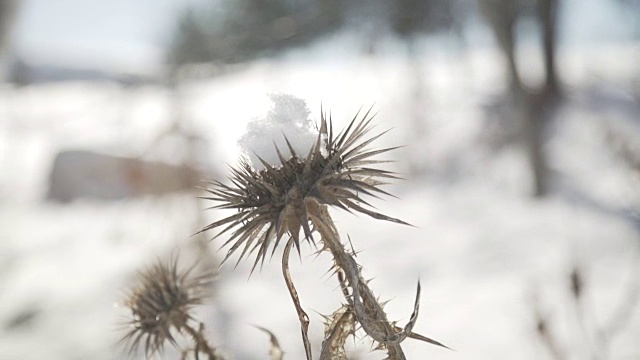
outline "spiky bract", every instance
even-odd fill
[[[128,322],[129,330],[122,340],[129,348],[131,353],[143,344],[146,358],[163,349],[165,342],[176,343],[171,331],[181,332],[192,318],[190,312],[193,306],[201,303],[207,293],[206,287],[211,283],[212,278],[210,274],[195,276],[191,276],[192,268],[182,271],[178,270],[178,262],[176,257],[168,262],[158,261],[144,272],[140,273],[140,280],[138,285],[130,294],[125,303],[131,311],[132,317]]]
[[[216,180],[207,191],[214,196],[204,198],[222,203],[212,208],[238,210],[234,214],[206,226],[201,231],[227,226],[216,236],[232,231],[230,238],[222,246],[233,243],[224,260],[244,245],[239,261],[247,254],[259,249],[253,267],[265,259],[269,247],[274,241],[272,255],[285,233],[291,237],[299,251],[300,229],[305,239],[313,241],[308,212],[310,206],[319,204],[333,206],[352,212],[358,212],[379,219],[406,224],[402,221],[376,212],[361,196],[370,195],[375,197],[377,193],[389,195],[378,186],[385,184],[384,179],[397,178],[392,172],[375,167],[388,161],[374,159],[378,155],[397,148],[395,147],[373,150],[368,146],[387,131],[367,137],[373,127],[371,123],[373,116],[368,110],[358,121],[358,112],[344,131],[334,135],[331,119],[327,120],[323,112],[317,138],[306,157],[297,154],[285,136],[290,155],[287,159],[276,146],[280,164],[276,165],[269,164],[257,155],[264,166],[264,170],[256,170],[245,160],[241,161],[238,167],[231,169],[230,186]]]

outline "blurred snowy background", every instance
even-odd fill
[[[186,264],[197,258],[212,270],[225,252],[217,252],[222,241],[190,235],[222,214],[203,210],[212,204],[196,200],[204,179],[221,178],[241,153],[237,142],[245,135],[247,123],[270,112],[270,94],[287,93],[306,101],[312,121],[318,121],[321,107],[331,112],[338,130],[362,107],[374,105],[380,130],[394,128],[378,145],[407,145],[394,153],[394,168],[407,178],[388,189],[400,198],[375,203],[383,212],[416,225],[413,229],[334,211],[338,227],[351,238],[375,292],[390,301],[389,316],[404,325],[410,316],[416,281],[422,279],[422,313],[414,330],[455,348],[455,352],[408,340],[405,345],[409,359],[640,359],[640,2],[636,0],[366,0],[190,0],[96,1],[0,0],[0,359],[126,359],[114,345],[122,334],[117,323],[127,310],[116,306],[144,266],[179,249]],[[200,310],[215,345],[236,359],[267,359],[268,338],[253,325],[268,328],[278,336],[288,359],[304,358],[298,321],[279,269],[275,260],[248,279],[250,264],[224,268],[210,302]],[[307,247],[292,270],[303,304],[311,317],[311,338],[317,352],[322,338],[322,317],[336,309],[341,296],[335,279],[326,274],[331,260]],[[383,353],[369,351],[369,342],[356,339],[351,356],[362,359],[383,358]]]

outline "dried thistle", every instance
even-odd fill
[[[212,276],[208,274],[197,276],[192,276],[193,267],[183,271],[179,271],[177,257],[167,262],[158,261],[145,271],[140,273],[140,281],[127,298],[125,304],[131,311],[132,317],[128,322],[129,330],[126,335],[122,338],[121,343],[126,343],[131,354],[142,344],[147,358],[157,352],[161,352],[166,342],[178,346],[172,332],[187,333],[195,339],[197,348],[206,349],[213,352],[202,335],[202,328],[196,331],[189,322],[196,320],[191,315],[192,307],[201,304],[206,295],[206,287],[211,284]]]
[[[357,113],[344,131],[337,134],[333,131],[332,121],[322,114],[317,138],[306,157],[300,157],[285,136],[291,157],[285,158],[276,145],[280,165],[274,166],[257,156],[264,166],[264,170],[256,170],[245,160],[236,168],[231,169],[230,186],[217,181],[207,190],[212,196],[204,198],[222,203],[212,208],[235,209],[236,213],[204,227],[200,232],[223,227],[215,237],[232,232],[224,246],[231,244],[223,263],[242,246],[238,263],[248,254],[258,250],[252,269],[265,260],[269,248],[273,243],[272,256],[284,235],[288,235],[282,258],[283,276],[299,318],[306,358],[312,359],[311,348],[308,336],[309,317],[303,309],[289,271],[288,261],[291,248],[295,245],[300,253],[300,233],[302,229],[304,239],[315,245],[314,232],[320,235],[323,250],[329,250],[334,260],[334,266],[349,305],[349,316],[336,323],[323,344],[321,359],[344,358],[343,344],[347,336],[353,333],[353,321],[358,322],[368,335],[384,349],[391,360],[406,359],[400,344],[408,337],[443,346],[438,342],[412,332],[418,313],[420,291],[419,284],[413,315],[404,330],[388,320],[383,308],[360,274],[361,267],[356,263],[353,254],[346,250],[328,210],[331,205],[350,212],[362,213],[377,219],[409,225],[404,221],[381,214],[363,199],[362,195],[377,197],[381,194],[390,195],[379,187],[388,179],[397,179],[394,173],[376,167],[390,161],[375,159],[377,155],[396,149],[395,147],[372,150],[368,146],[387,132],[368,137],[373,127],[369,109],[359,120]]]
[[[380,189],[384,179],[397,178],[392,172],[374,167],[388,161],[372,159],[378,155],[397,148],[395,147],[373,150],[367,147],[387,131],[365,139],[372,129],[371,121],[374,117],[369,109],[359,121],[357,113],[344,132],[335,135],[331,121],[322,113],[320,128],[315,142],[306,157],[299,156],[285,137],[291,157],[285,158],[276,145],[276,150],[281,163],[277,165],[271,165],[258,156],[265,168],[257,171],[244,159],[237,168],[231,168],[230,186],[217,181],[207,191],[214,196],[204,198],[222,203],[214,208],[238,210],[234,214],[204,227],[201,232],[227,225],[216,237],[232,230],[231,236],[222,246],[232,244],[223,262],[244,245],[238,263],[248,254],[258,249],[252,271],[260,261],[264,262],[268,249],[274,241],[272,254],[286,233],[293,239],[295,247],[300,251],[300,229],[306,240],[313,242],[308,209],[311,203],[333,206],[352,212],[359,212],[378,219],[407,224],[402,221],[377,212],[360,196],[367,195],[376,197],[380,194],[391,195]]]

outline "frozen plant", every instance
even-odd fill
[[[365,214],[376,219],[409,225],[403,221],[377,212],[364,200],[363,196],[391,195],[380,188],[389,180],[397,179],[395,174],[379,167],[388,162],[377,157],[397,148],[373,149],[369,146],[387,131],[371,136],[373,116],[370,109],[362,116],[356,114],[345,130],[339,133],[334,132],[332,122],[323,112],[314,143],[303,153],[294,147],[288,137],[284,135],[288,155],[284,154],[276,144],[275,149],[279,163],[274,164],[261,157],[261,151],[254,154],[264,168],[259,170],[244,158],[237,167],[230,170],[229,185],[219,181],[213,182],[208,190],[210,196],[204,198],[219,203],[214,208],[236,210],[233,214],[204,227],[201,231],[222,229],[216,236],[229,235],[223,246],[230,246],[223,263],[239,250],[238,262],[247,257],[254,256],[252,273],[258,264],[263,264],[266,257],[273,254],[280,244],[285,244],[282,259],[282,272],[300,321],[303,343],[307,359],[312,359],[311,348],[307,333],[309,318],[303,308],[289,270],[289,257],[293,246],[300,253],[300,241],[306,241],[332,255],[334,272],[339,280],[346,303],[334,313],[326,317],[327,321],[320,359],[346,359],[344,344],[349,336],[353,336],[358,325],[377,344],[376,349],[387,351],[388,359],[406,359],[400,344],[409,337],[440,346],[445,345],[411,331],[417,320],[420,300],[420,284],[418,283],[415,305],[409,322],[403,328],[389,320],[384,308],[363,278],[360,265],[356,262],[354,253],[346,249],[329,211],[329,206]],[[308,114],[301,111],[298,115],[305,119]],[[289,101],[293,98],[280,98]]]

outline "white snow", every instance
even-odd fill
[[[282,139],[282,133],[263,132],[259,120],[280,121],[279,106],[293,106],[285,112],[316,123],[321,106],[330,112],[339,131],[359,109],[375,105],[379,131],[394,128],[378,145],[408,145],[389,155],[408,179],[388,187],[399,198],[373,202],[383,213],[406,220],[417,227],[404,227],[338,211],[332,212],[345,240],[348,233],[374,290],[383,299],[393,299],[387,306],[391,318],[404,325],[411,314],[417,280],[422,282],[421,314],[414,331],[435,338],[456,350],[452,352],[408,339],[405,347],[409,359],[543,359],[548,353],[536,337],[532,303],[535,294],[570,360],[586,357],[569,294],[568,275],[574,262],[583,267],[594,322],[604,324],[638,277],[638,231],[640,199],[638,177],[617,157],[603,136],[604,129],[638,121],[638,117],[621,116],[614,122],[579,99],[590,87],[606,83],[629,90],[640,74],[627,54],[638,54],[638,44],[604,48],[608,53],[592,59],[579,57],[581,49],[562,48],[561,69],[570,69],[576,60],[586,72],[571,74],[570,100],[562,109],[546,146],[555,174],[565,189],[559,195],[540,201],[527,197],[529,175],[521,149],[514,146],[491,152],[480,140],[484,126],[483,105],[499,93],[502,75],[493,50],[427,52],[412,64],[402,55],[365,56],[358,53],[351,37],[335,37],[328,49],[320,46],[276,60],[257,60],[241,71],[210,80],[189,82],[180,87],[186,124],[211,142],[211,152],[203,155],[219,173],[226,171],[224,163],[235,164],[242,150],[237,146],[252,119],[257,119],[244,141],[258,146],[257,137]],[[109,203],[78,201],[68,205],[43,203],[49,167],[56,151],[71,147],[134,155],[142,153],[169,124],[169,93],[160,88],[121,89],[111,84],[68,83],[16,89],[5,87],[0,94],[0,359],[119,359],[124,357],[113,345],[121,334],[114,330],[125,309],[114,307],[140,268],[178,248],[191,253],[199,210],[214,204],[194,201],[194,193]],[[250,261],[233,268],[233,257],[222,272],[212,302],[201,311],[217,346],[239,359],[267,359],[268,337],[253,325],[267,328],[278,336],[288,359],[303,359],[298,320],[280,273],[279,252],[249,279]],[[342,298],[335,279],[326,274],[331,259],[304,245],[301,261],[292,258],[293,272],[302,303],[311,318],[311,338],[317,354],[322,334],[321,315],[333,312]],[[628,328],[611,345],[612,360],[640,357],[640,310],[631,314]],[[270,111],[268,93],[288,93],[305,100],[310,112],[282,97]],[[369,353],[369,341],[357,340],[354,346],[360,358],[384,358],[383,352]],[[31,320],[12,328],[7,325],[23,315],[32,314]],[[289,138],[299,140],[299,129],[283,129]],[[221,216],[213,210],[202,213],[208,222]],[[224,237],[209,244],[212,253],[224,242]]]
[[[290,94],[274,93],[268,95],[272,103],[272,107],[265,116],[253,119],[248,123],[245,134],[239,139],[239,144],[245,156],[249,157],[253,166],[259,169],[263,166],[256,154],[270,164],[277,166],[281,163],[276,150],[276,146],[284,158],[288,159],[291,155],[287,143],[287,139],[297,155],[301,157],[305,157],[316,140],[317,136],[317,131],[310,117],[310,111],[305,101]]]

